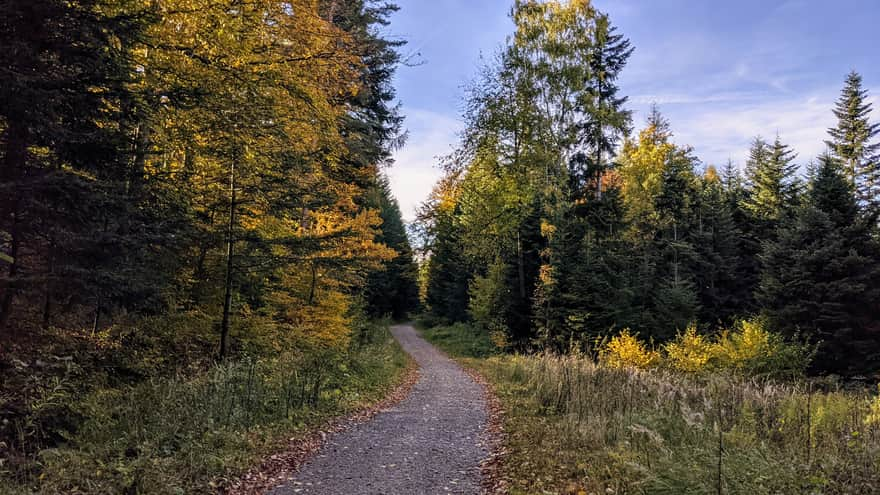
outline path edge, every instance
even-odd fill
[[[325,422],[289,439],[287,443],[276,451],[264,457],[260,463],[214,492],[219,495],[263,495],[293,480],[293,476],[305,462],[311,458],[326,442],[330,434],[340,433],[356,426],[366,423],[378,414],[393,407],[406,398],[420,378],[420,367],[410,355],[406,353],[407,365],[398,384],[382,399],[357,410],[347,415],[330,419]]]
[[[422,330],[412,323],[408,323],[416,332],[419,336],[443,355],[455,363],[481,388],[486,415],[486,428],[480,437],[488,452],[487,456],[480,461],[481,485],[481,495],[508,495],[508,484],[506,479],[503,475],[503,464],[507,451],[505,445],[504,420],[504,410],[492,384],[477,370],[460,359],[452,356],[429,340],[423,335]]]
[[[503,462],[506,455],[504,425],[504,411],[501,403],[491,383],[487,381],[483,375],[473,368],[457,360],[454,360],[474,382],[478,384],[482,390],[487,417],[486,428],[483,434],[483,441],[488,451],[488,455],[480,462],[481,480],[481,495],[503,495],[508,493],[507,482],[503,475]]]

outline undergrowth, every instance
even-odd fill
[[[478,359],[466,350],[484,344],[462,342],[478,334],[472,329],[452,335],[452,327],[439,330],[425,330],[424,335],[483,374],[492,384],[505,409],[506,454],[502,471],[512,494],[867,494],[880,493],[880,397],[870,390],[845,390],[835,381],[748,375],[735,368],[709,368],[695,375],[666,365],[647,369],[598,363],[586,355],[495,355]]]
[[[161,494],[210,493],[229,478],[249,468],[263,455],[276,448],[282,440],[334,416],[344,414],[381,398],[406,367],[406,357],[383,324],[375,323],[359,331],[348,350],[308,349],[263,360],[243,359],[213,367],[194,377],[186,376],[152,379],[129,386],[99,388],[81,398],[64,394],[62,380],[55,400],[71,401],[65,413],[78,419],[77,427],[53,447],[40,450],[25,458],[5,458],[0,465],[0,493],[87,493],[94,494],[142,493]],[[21,424],[22,433],[29,425]]]

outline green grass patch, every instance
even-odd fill
[[[444,325],[429,327],[419,324],[417,326],[424,338],[451,356],[456,357],[483,358],[497,354],[498,350],[490,338],[488,333],[474,326],[463,323],[457,323],[450,325]]]
[[[357,343],[343,352],[313,349],[272,359],[243,360],[214,367],[196,377],[149,380],[129,387],[100,389],[77,401],[72,408],[80,418],[79,428],[57,447],[39,451],[34,457],[0,465],[0,493],[19,494],[91,493],[98,494],[140,493],[161,494],[211,493],[219,480],[242,473],[280,445],[284,439],[315,426],[331,417],[343,415],[380,399],[401,379],[408,360],[383,324],[374,324],[358,335]]]

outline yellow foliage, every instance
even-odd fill
[[[650,214],[653,210],[654,199],[659,195],[662,181],[662,176],[668,156],[675,148],[673,144],[668,142],[668,134],[654,125],[650,125],[641,131],[637,141],[627,139],[623,145],[620,164],[618,171],[622,182],[621,187],[623,198],[630,216],[634,218],[638,218]]]
[[[869,408],[869,412],[865,419],[865,424],[869,426],[874,425],[880,425],[880,393],[870,402]],[[880,390],[880,384],[878,384],[878,393]]]
[[[684,333],[679,333],[674,341],[669,343],[664,346],[669,364],[674,368],[681,371],[692,372],[699,372],[708,368],[715,355],[715,345],[706,337],[697,333],[696,326],[692,324],[688,327]]]
[[[766,330],[760,320],[743,320],[736,331],[722,333],[715,346],[717,355],[725,365],[733,367],[742,367],[756,359],[773,356],[775,350],[771,338],[771,334]]]
[[[613,367],[622,368],[630,367],[632,368],[645,369],[655,366],[659,360],[659,355],[656,351],[648,349],[646,345],[637,338],[637,336],[630,334],[629,329],[624,329],[600,349],[599,357],[602,363]]]

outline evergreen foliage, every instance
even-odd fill
[[[633,50],[627,39],[612,28],[608,16],[586,1],[521,1],[511,11],[516,30],[493,64],[484,69],[469,93],[462,146],[448,159],[446,185],[455,183],[455,193],[426,204],[421,219],[423,230],[435,232],[428,240],[427,300],[434,316],[454,321],[471,318],[487,331],[506,330],[505,343],[515,349],[585,350],[606,334],[628,328],[655,342],[669,341],[689,328],[712,332],[728,328],[739,320],[761,315],[788,338],[821,342],[813,371],[855,374],[876,370],[879,352],[876,298],[878,261],[876,215],[872,202],[876,125],[870,123],[870,108],[858,74],[850,74],[835,113],[841,123],[831,131],[834,159],[824,158],[815,172],[801,171],[794,150],[778,135],[770,142],[755,137],[742,171],[731,161],[720,170],[701,163],[689,147],[675,143],[670,124],[654,105],[642,131],[630,137],[630,114],[615,82]],[[838,180],[856,174],[858,191]]]

